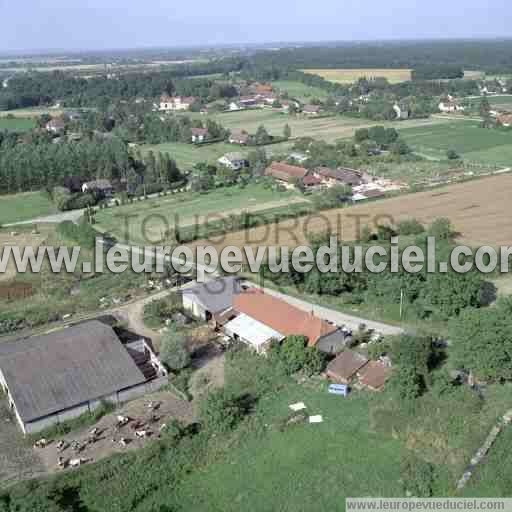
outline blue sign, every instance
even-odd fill
[[[335,394],[343,396],[347,396],[349,389],[347,385],[341,384],[331,384],[330,386],[329,384],[328,392],[332,394]]]

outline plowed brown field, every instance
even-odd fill
[[[475,246],[482,245],[512,245],[512,175],[501,175],[474,180],[445,187],[354,206],[348,208],[328,210],[313,216],[279,222],[275,224],[227,234],[223,237],[197,241],[189,245],[213,245],[219,250],[227,246],[295,246],[307,243],[308,235],[329,231],[336,234],[340,240],[355,240],[358,225],[373,227],[377,224],[385,223],[386,216],[395,222],[408,218],[415,218],[426,224],[439,217],[446,217],[450,219],[455,229],[459,233],[458,242]]]

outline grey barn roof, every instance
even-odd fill
[[[193,296],[205,309],[213,314],[221,312],[231,307],[233,303],[233,296],[241,292],[240,279],[235,276],[227,276],[229,277],[218,278],[208,282],[196,285],[190,288],[184,289],[180,292],[184,295]]]
[[[97,321],[91,321],[51,333],[13,342],[0,343],[0,367],[19,415],[24,422],[29,422],[78,405],[87,401],[104,397],[126,388],[145,382],[145,378],[111,327]]]

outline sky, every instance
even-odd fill
[[[57,49],[61,50],[188,46],[295,41],[333,41],[444,38],[478,38],[512,36],[512,0],[506,0],[379,0],[260,0],[254,1],[224,0],[0,0],[0,53],[11,51]]]

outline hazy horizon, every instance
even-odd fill
[[[484,5],[478,0],[455,0],[450,3],[439,0],[431,0],[428,4],[414,5],[408,0],[368,1],[364,5],[354,0],[319,0],[313,4],[306,0],[284,0],[280,3],[260,0],[255,8],[249,5],[243,8],[233,0],[222,0],[212,3],[201,0],[195,3],[176,6],[170,5],[163,0],[147,0],[143,3],[126,0],[89,0],[88,5],[70,5],[62,0],[48,0],[42,5],[30,0],[12,4],[5,0],[0,0],[0,14],[8,23],[3,26],[0,53],[85,50],[186,47],[301,42],[412,40],[421,39],[474,39],[510,37],[510,21],[512,17],[512,5],[504,0],[498,1],[491,5]]]

